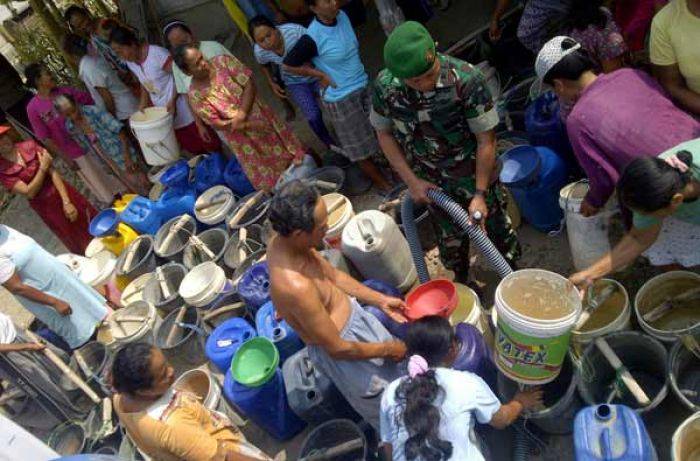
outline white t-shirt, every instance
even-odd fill
[[[175,87],[175,81],[172,71],[168,72],[164,68],[172,59],[168,51],[164,48],[153,45],[149,45],[146,60],[142,63],[128,62],[126,63],[130,71],[137,77],[141,84],[147,91],[154,106],[161,107],[165,107],[172,97]],[[184,127],[193,123],[194,119],[190,109],[185,95],[180,94],[177,98],[176,105],[176,113],[174,121],[174,128],[176,129]]]
[[[451,442],[453,447],[452,460],[484,461],[484,457],[479,450],[478,442],[474,433],[475,417],[479,423],[486,424],[490,422],[493,416],[501,408],[501,403],[486,383],[477,374],[443,368],[436,368],[437,383],[444,389],[444,400],[438,404],[441,415],[439,432],[441,439]],[[381,442],[392,445],[393,461],[405,461],[404,444],[408,437],[403,421],[395,416],[402,410],[396,399],[396,392],[399,385],[407,377],[394,380],[386,389],[381,402],[380,425]]]
[[[4,314],[0,313],[0,344],[10,344],[15,340],[16,336],[16,330],[13,322],[11,318]]]
[[[81,60],[79,66],[79,77],[84,82],[94,101],[101,109],[106,109],[105,104],[97,88],[106,88],[112,95],[115,106],[116,118],[120,120],[127,120],[138,108],[138,100],[128,87],[123,83],[114,70],[110,68],[106,62],[101,57],[86,55]]]

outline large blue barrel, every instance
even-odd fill
[[[572,157],[572,150],[564,122],[561,117],[561,111],[559,101],[556,95],[552,92],[546,92],[533,101],[526,109],[525,114],[525,127],[532,145],[548,147],[555,152],[559,153],[568,159]]]
[[[282,371],[289,404],[291,408],[297,415],[310,424],[317,425],[329,420],[339,418],[346,418],[358,420],[359,416],[350,406],[329,378],[315,368],[308,355],[308,350],[304,348],[293,355],[284,363]]]
[[[481,333],[475,326],[467,323],[461,323],[456,326],[455,331],[459,344],[457,356],[453,365],[454,369],[462,371],[468,371],[482,376],[490,368],[489,355],[489,351]]]
[[[224,172],[226,164],[226,160],[222,154],[213,152],[197,163],[195,170],[195,187],[198,195],[210,188],[214,186],[224,184]]]
[[[155,235],[164,221],[163,216],[155,203],[148,199],[137,195],[120,214],[120,220],[141,234]]]
[[[258,335],[266,338],[273,342],[279,351],[280,361],[281,365],[290,357],[304,347],[304,344],[299,336],[285,320],[277,320],[274,306],[272,302],[268,301],[257,311],[255,319]]]
[[[574,422],[574,443],[575,457],[577,461],[653,461],[657,459],[655,450],[641,417],[634,411],[626,406],[602,404],[585,408],[578,413]]]
[[[225,321],[216,327],[211,333],[206,341],[205,352],[208,359],[224,374],[230,369],[232,359],[239,347],[246,341],[257,336],[255,329],[243,318],[235,317]]]
[[[236,158],[231,158],[226,165],[223,176],[226,185],[237,195],[242,197],[256,191],[245,174],[242,169]]]
[[[511,149],[501,156],[502,167],[499,180],[510,189],[524,218],[534,227],[543,232],[550,232],[560,229],[564,213],[559,205],[559,191],[567,182],[567,171],[565,162],[551,149],[544,147],[518,146]]]
[[[267,262],[261,262],[253,265],[245,271],[239,280],[237,290],[240,297],[245,303],[248,308],[250,313],[254,314],[262,305],[270,300],[270,277]]]
[[[224,394],[226,399],[257,425],[279,440],[290,439],[304,428],[305,424],[289,407],[281,371],[277,369],[271,379],[260,387],[247,387],[235,381],[230,370],[226,374],[224,382]]]

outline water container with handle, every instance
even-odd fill
[[[206,355],[213,364],[224,374],[230,369],[232,359],[239,347],[246,341],[257,336],[255,329],[243,318],[235,317],[225,321],[214,329],[208,338],[205,347]]]
[[[631,461],[655,461],[657,457],[654,447],[642,420],[636,412],[625,406],[604,404],[585,408],[577,414],[574,424],[574,446],[576,461],[606,461],[610,460]]]
[[[546,92],[533,101],[526,109],[525,114],[525,127],[532,145],[546,147],[563,156],[572,167],[576,165],[564,122],[561,117],[561,113],[559,101],[556,95],[552,92]]]
[[[277,348],[280,356],[280,363],[283,363],[292,355],[302,349],[305,346],[299,336],[285,320],[278,320],[276,311],[271,301],[267,301],[256,313],[255,319],[258,335],[267,338],[273,342]]]
[[[165,107],[150,107],[142,111],[135,112],[130,118],[130,125],[134,135],[139,142],[145,160],[148,165],[155,166],[165,165],[177,160],[180,156],[180,150],[173,127],[173,115],[168,112]]]
[[[139,233],[144,234],[155,235],[163,222],[163,218],[156,204],[150,200],[146,198],[138,196],[131,201],[120,215],[120,220],[128,225]],[[164,219],[171,219],[169,217]]]
[[[317,425],[335,418],[347,418],[356,419],[357,415],[340,393],[331,380],[316,369],[310,359],[306,347],[293,355],[283,364],[283,376],[289,404],[292,410],[301,418],[310,424]]]
[[[396,287],[402,292],[407,291],[414,283],[417,277],[408,243],[395,222],[386,214],[373,209],[363,212],[352,218],[343,230],[341,251],[350,259],[361,274],[366,278],[380,280]]]
[[[240,297],[245,303],[252,315],[264,304],[270,300],[270,277],[267,262],[262,262],[253,265],[243,273],[238,283],[238,293]]]
[[[289,408],[281,370],[279,368],[279,354],[274,344],[266,338],[257,337],[246,342],[237,350],[224,382],[224,395],[229,401],[255,423],[277,439],[284,440],[291,438],[303,429],[306,424]]]
[[[195,187],[198,195],[202,193],[206,190],[217,185],[221,185],[225,183],[223,174],[226,164],[226,160],[222,154],[218,153],[212,153],[207,156],[196,165],[195,170]]]
[[[483,377],[484,372],[493,370],[489,360],[490,352],[480,331],[473,325],[466,323],[461,323],[456,326],[455,331],[456,336],[459,342],[459,346],[456,359],[453,365],[454,369],[462,371],[469,371]]]

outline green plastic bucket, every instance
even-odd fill
[[[277,370],[279,363],[279,353],[273,342],[266,338],[262,337],[256,337],[247,341],[239,348],[235,354],[231,364],[231,369],[232,377],[239,383],[248,387],[260,387],[270,380]]]
[[[548,383],[556,379],[560,372],[569,347],[571,332],[582,310],[582,304],[577,290],[566,278],[548,271],[536,269],[527,269],[514,272],[503,279],[497,288],[495,304],[497,312],[495,362],[500,371],[509,378],[523,384],[535,385]]]

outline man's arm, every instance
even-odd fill
[[[654,74],[662,85],[671,96],[674,101],[684,109],[696,115],[700,115],[700,94],[693,91],[688,87],[685,80],[680,72],[678,64],[666,66],[655,65],[653,68]]]
[[[276,304],[283,317],[294,326],[299,326],[298,330],[307,344],[314,344],[323,348],[334,360],[366,360],[374,358],[386,358],[401,359],[405,353],[405,347],[402,342],[395,341],[379,343],[350,342],[343,339],[338,329],[323,306],[316,287],[308,280],[301,278],[289,282],[286,290],[280,290],[280,296],[276,297]],[[293,306],[286,310],[285,306]],[[341,276],[341,281],[345,281]]]
[[[510,0],[497,0],[497,3],[492,15],[489,32],[489,36],[493,41],[499,40],[501,35],[500,22],[501,19],[510,5]]]

